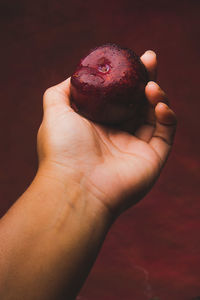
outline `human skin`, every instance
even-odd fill
[[[146,87],[145,92],[150,105],[148,119],[133,135],[131,131],[131,122],[122,125],[123,130],[110,128],[91,122],[74,112],[69,103],[69,90],[70,78],[46,91],[43,98],[44,113],[43,120],[38,132],[38,151],[39,165],[37,173],[30,186],[8,211],[0,221],[0,299],[5,300],[18,300],[25,299],[50,300],[75,299],[83,284],[99,252],[108,231],[117,217],[127,209],[142,199],[151,188],[158,177],[166,161],[172,146],[176,125],[176,118],[174,113],[165,103],[167,99],[166,95],[153,80],[156,80],[156,55],[151,51],[147,51],[141,58],[147,69],[151,80]]]

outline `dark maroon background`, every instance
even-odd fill
[[[133,49],[140,55],[147,49],[155,50],[158,56],[159,68],[158,81],[167,93],[178,116],[179,124],[175,144],[169,160],[159,180],[150,194],[140,203],[121,216],[111,229],[98,259],[78,299],[83,300],[191,300],[200,294],[200,199],[199,192],[200,180],[199,155],[200,151],[199,132],[199,116],[200,104],[199,100],[200,34],[200,1],[185,0],[175,1],[136,0],[108,1],[82,0],[66,1],[47,0],[35,1],[20,0],[16,1],[0,0],[1,55],[0,72],[1,76],[0,145],[1,149],[0,162],[0,207],[2,216],[30,183],[37,169],[36,136],[42,116],[42,96],[45,89],[63,80],[72,74],[78,61],[90,48],[108,42],[113,42]]]

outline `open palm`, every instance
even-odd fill
[[[175,113],[165,104],[167,101],[164,93],[155,82],[150,81],[146,87],[146,96],[149,102],[149,113],[146,122],[135,132],[131,134],[131,121],[123,125],[120,130],[100,125],[90,121],[82,117],[72,110],[70,106],[69,93],[70,78],[58,85],[48,89],[44,96],[44,118],[38,134],[38,151],[40,163],[44,160],[68,170],[73,171],[77,176],[77,181],[87,189],[111,211],[117,215],[141,199],[149,190],[158,177],[170,151],[175,131],[176,123]],[[151,80],[155,80],[156,68],[156,55],[148,50],[141,58],[147,69]]]

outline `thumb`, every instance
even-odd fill
[[[57,107],[58,108],[64,108],[68,107],[71,109],[70,105],[70,101],[69,97],[70,93],[70,80],[71,78],[70,77],[68,78],[62,82],[56,85],[51,87],[46,90],[43,96],[43,106],[44,112],[48,109],[53,107],[53,108]]]

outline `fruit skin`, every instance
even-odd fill
[[[81,60],[75,72],[71,77],[70,94],[70,100],[72,108],[77,112],[88,119],[102,124],[109,125],[120,124],[129,119],[135,119],[135,124],[139,124],[143,119],[146,113],[148,104],[144,93],[146,85],[148,81],[148,74],[146,69],[139,57],[131,50],[127,48],[123,48],[114,44],[105,44],[90,51],[88,55]]]

